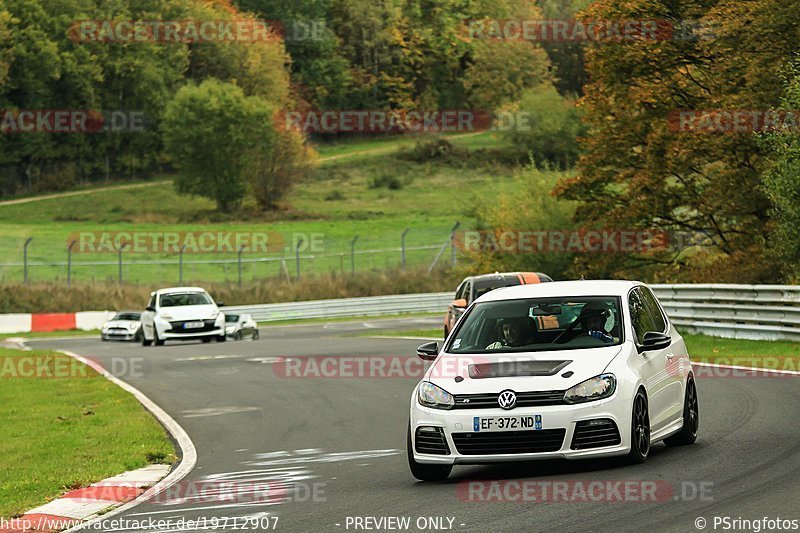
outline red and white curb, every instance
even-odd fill
[[[75,330],[75,329],[88,331],[102,328],[102,324],[110,319],[116,314],[112,311],[88,311],[84,312],[64,313],[40,313],[32,314],[28,313],[6,314],[0,314],[0,333],[20,333],[43,332]]]
[[[99,516],[107,516],[109,510],[136,499],[168,474],[171,467],[167,465],[149,465],[149,466],[108,478],[84,488],[71,491],[48,503],[27,512],[20,518],[7,520],[6,527],[0,528],[0,533],[47,532],[56,531],[79,525]]]
[[[6,525],[0,525],[0,533],[48,532],[65,530],[69,532],[81,531],[85,526],[88,530],[93,523],[110,518],[156,496],[184,478],[196,465],[197,453],[193,443],[183,428],[168,414],[139,390],[114,376],[97,363],[72,352],[60,350],[65,354],[85,364],[124,390],[132,394],[167,430],[178,444],[181,462],[170,472],[170,465],[152,465],[103,480],[86,488],[74,490],[49,503],[27,512],[17,523],[28,528],[2,528]],[[21,349],[28,348],[22,343],[18,343]]]

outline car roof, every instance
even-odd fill
[[[532,274],[538,275],[538,273],[532,272],[493,272],[495,273],[484,274],[480,275],[470,276],[465,279],[473,281],[496,280],[501,280],[508,277],[518,277],[519,275]]]
[[[204,288],[198,287],[174,287],[170,288],[163,288],[156,291],[156,294],[164,294],[175,293],[198,292],[206,292]]]
[[[643,285],[643,283],[636,281],[604,280],[580,280],[578,281],[561,281],[537,284],[521,285],[502,288],[488,292],[476,300],[480,302],[540,297],[591,296],[627,296],[628,291],[637,286]]]
[[[115,314],[125,314],[129,313],[132,314],[136,314],[141,315],[142,312],[141,311],[131,310],[118,310],[120,311],[115,311]]]

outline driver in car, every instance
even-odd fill
[[[589,336],[607,343],[611,343],[615,342],[615,338],[608,333],[605,328],[606,321],[610,314],[608,309],[602,304],[590,302],[583,307],[579,316],[579,320],[583,330]]]
[[[512,347],[524,345],[524,329],[521,320],[515,319],[508,319],[503,322],[501,327],[502,337],[501,339],[489,345],[486,349],[497,349],[508,346]]]

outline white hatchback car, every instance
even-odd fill
[[[213,339],[223,343],[226,339],[225,317],[209,294],[201,287],[178,287],[161,289],[152,293],[150,302],[141,316],[142,330],[142,342],[144,346],[163,345],[166,340],[201,340],[208,342]]]
[[[626,455],[633,463],[646,460],[652,443],[663,441],[670,445],[693,444],[698,433],[699,411],[694,376],[684,340],[672,325],[652,291],[643,283],[622,281],[570,281],[504,288],[489,292],[474,302],[440,349],[435,341],[417,348],[420,358],[434,361],[412,394],[407,442],[409,467],[418,480],[446,479],[454,465],[559,458],[571,459]]]

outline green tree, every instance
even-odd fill
[[[579,154],[578,138],[582,133],[582,124],[574,103],[562,98],[554,87],[548,85],[524,93],[518,106],[514,107],[515,115],[526,120],[503,133],[519,155],[524,157],[531,155],[538,164],[549,164],[564,169],[571,168]]]
[[[787,278],[794,282],[800,280],[800,135],[796,131],[777,131],[769,133],[765,143],[772,153],[770,159],[771,167],[766,174],[764,188],[773,205],[774,225],[769,241],[771,255],[783,265]],[[787,75],[786,90],[781,109],[796,113],[800,106],[800,64],[795,62],[790,68]]]
[[[165,148],[179,170],[179,175],[174,182],[177,192],[212,198],[220,211],[229,212],[240,207],[246,191],[246,176],[253,148],[261,148],[274,142],[274,131],[272,127],[273,111],[264,100],[254,96],[248,97],[238,86],[209,78],[198,86],[188,85],[180,89],[167,107],[164,116],[163,127]]]
[[[795,52],[800,30],[795,23],[800,17],[800,3],[775,0],[740,2],[733,0],[683,0],[667,4],[645,0],[600,0],[586,10],[587,17],[604,20],[667,20],[678,26],[686,21],[698,21],[712,32],[705,37],[654,41],[629,41],[598,43],[587,50],[587,66],[591,79],[581,103],[589,128],[577,176],[560,182],[560,197],[579,201],[578,220],[614,228],[636,229],[657,227],[672,232],[702,232],[711,238],[703,256],[711,266],[696,272],[687,256],[674,249],[650,262],[672,277],[705,281],[774,282],[777,276],[774,264],[765,258],[764,244],[770,221],[770,201],[761,187],[766,163],[763,150],[752,133],[689,133],[677,131],[669,119],[677,110],[711,110],[768,109],[779,103],[782,87],[775,65],[783,65]],[[610,257],[583,266],[594,275],[613,275],[623,266],[641,264],[640,257]]]

